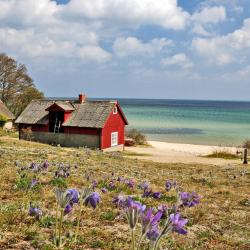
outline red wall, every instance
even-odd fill
[[[119,108],[117,114],[113,114],[113,112],[111,112],[111,113],[103,129],[102,128],[101,143],[101,149],[103,149],[111,147],[111,133],[114,132],[118,132],[118,145],[123,144],[124,144],[124,139],[125,123],[119,110]]]
[[[87,128],[71,127],[64,127],[64,133],[79,134],[97,135],[98,134],[98,130],[95,128]]]
[[[22,124],[21,126],[21,124],[19,125],[20,129],[25,128],[23,129],[31,128],[32,131],[41,132],[49,132],[49,128],[48,124],[46,125],[36,125],[38,124],[34,125],[28,125],[28,124],[26,125]]]
[[[32,131],[45,132],[49,132],[49,126],[47,125],[32,125]]]
[[[72,112],[65,112],[64,115],[64,122],[68,120],[71,115]]]

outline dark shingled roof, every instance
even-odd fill
[[[76,109],[74,107],[70,102],[66,101],[60,101],[60,100],[55,102],[50,106],[55,105],[56,105],[65,111],[72,111]],[[49,110],[49,107],[48,108]]]
[[[35,100],[30,103],[16,120],[15,123],[32,124],[46,124],[48,121],[48,116],[49,112],[44,110],[54,103],[53,101]]]
[[[15,117],[11,111],[6,107],[4,103],[0,100],[0,115],[6,116],[5,117],[9,120],[14,120],[15,118]]]
[[[55,103],[59,106],[64,105],[65,108],[72,107],[74,108],[70,117],[67,121],[62,124],[64,126],[80,127],[99,128],[103,128],[108,117],[114,106],[116,102],[112,101],[86,101],[80,105],[77,101],[63,101],[41,100],[35,100],[30,103],[18,118],[17,117],[16,123],[23,124],[44,124],[48,123],[48,116],[49,112],[45,110]]]
[[[114,107],[115,103],[114,102],[106,101],[87,101],[82,104],[75,104],[75,110],[67,121],[63,123],[63,126],[86,127],[103,128],[104,125],[110,113]]]

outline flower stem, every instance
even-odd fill
[[[153,250],[157,250],[158,245],[161,237],[158,237],[153,247]]]
[[[144,234],[141,234],[141,235],[138,242],[137,249],[138,250],[140,249],[140,247],[142,240],[144,236]]]
[[[60,213],[59,228],[58,243],[59,248],[61,245],[61,239],[62,227],[62,223],[64,210],[62,207]]]
[[[132,250],[135,250],[135,242],[134,235],[134,231],[132,228],[131,232],[132,240]]]
[[[80,223],[82,208],[82,202],[80,202],[79,214],[78,215],[77,222],[77,226],[75,235],[74,242],[78,241],[77,240],[78,235],[79,231]]]
[[[55,231],[55,243],[57,240],[57,234],[58,220],[58,203],[56,203],[56,218]]]

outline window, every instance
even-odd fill
[[[111,133],[111,146],[115,146],[118,145],[118,132],[115,132]]]
[[[117,114],[117,107],[114,107],[113,112],[113,114]]]

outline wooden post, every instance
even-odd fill
[[[246,147],[243,152],[243,164],[247,164],[248,162],[248,158],[247,160],[248,154],[248,150]]]

